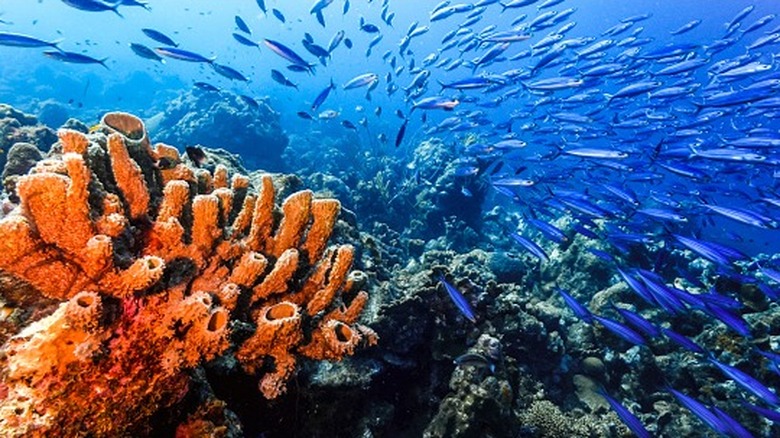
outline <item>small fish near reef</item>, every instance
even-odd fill
[[[472,367],[484,369],[487,369],[491,374],[495,372],[496,365],[493,360],[481,354],[473,353],[466,353],[454,359],[453,363],[460,367]]]
[[[185,150],[187,156],[197,168],[203,167],[208,161],[206,154],[200,147],[194,146],[189,146],[185,148]]]
[[[476,318],[474,310],[466,297],[453,285],[446,280],[444,276],[440,276],[439,280],[444,287],[450,298],[464,317],[473,323],[476,323]]]

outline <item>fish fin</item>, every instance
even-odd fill
[[[115,7],[110,8],[115,14],[119,16],[119,17],[124,19],[124,16],[119,12],[118,8],[120,5],[121,4],[117,4],[113,6]]]
[[[688,148],[690,149],[691,153],[690,157],[695,157],[699,155],[698,151],[697,151],[693,145],[694,144],[688,144]]]
[[[64,38],[59,38],[52,41],[51,41],[49,45],[54,48],[62,52],[63,50],[59,47],[57,46],[65,40]]]
[[[662,145],[663,147],[664,141],[660,140],[653,150],[653,152],[651,156],[651,163],[655,163],[661,151]]]

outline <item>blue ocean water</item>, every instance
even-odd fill
[[[443,139],[453,156],[455,199],[448,208],[455,215],[470,207],[477,222],[496,205],[505,213],[497,234],[483,234],[484,245],[555,259],[559,240],[566,242],[590,231],[611,268],[622,267],[649,294],[650,308],[665,308],[673,319],[684,319],[684,309],[698,309],[722,321],[738,311],[716,301],[704,302],[687,293],[658,286],[683,278],[706,292],[718,275],[743,284],[760,284],[772,302],[777,299],[780,243],[780,94],[780,19],[776,1],[722,0],[636,1],[600,0],[528,1],[526,6],[505,8],[498,1],[444,2],[424,0],[351,0],[347,13],[341,0],[323,8],[323,26],[310,11],[315,1],[265,0],[266,14],[254,0],[148,0],[148,8],[120,5],[117,13],[82,11],[58,0],[4,0],[0,5],[0,30],[58,42],[59,49],[103,60],[105,65],[62,62],[41,55],[44,49],[0,46],[0,101],[36,115],[48,102],[58,104],[57,121],[73,116],[91,125],[106,111],[121,110],[151,118],[163,111],[168,103],[203,81],[226,93],[266,100],[279,115],[282,128],[293,137],[322,132],[350,143],[352,153],[389,157],[403,165],[413,163],[416,146],[433,138]],[[184,48],[241,72],[249,81],[230,80],[207,64],[166,58],[164,63],[139,57],[128,44],[163,47],[140,31],[145,27],[165,33]],[[313,73],[290,71],[290,62],[269,50],[263,39],[283,43],[315,67]],[[322,63],[301,44],[307,34],[322,48],[341,30],[353,44],[351,49],[341,42]],[[376,89],[344,89],[344,84],[363,73],[377,73]],[[264,153],[261,144],[230,149],[250,162]],[[746,371],[779,381],[775,375],[747,367],[749,356],[733,357]],[[320,107],[312,111],[312,102],[333,81],[335,88]],[[422,105],[428,97],[456,106],[451,111]],[[463,8],[445,19],[431,21],[435,9]],[[721,435],[740,436],[721,419],[714,427]],[[281,71],[296,87],[284,86],[272,78],[271,70]],[[259,43],[257,48],[238,43],[233,32]],[[707,269],[685,266],[695,258],[709,260]],[[341,170],[367,176],[345,159]],[[236,15],[253,31],[247,35],[236,27]],[[757,348],[765,352],[777,347],[763,338]],[[361,20],[379,27],[376,33],[361,29]],[[333,119],[318,116],[325,109],[336,112]],[[593,294],[574,293],[574,299],[589,300]],[[284,15],[285,23],[271,14],[274,7]],[[774,339],[777,326],[761,331]],[[671,33],[696,20],[689,31]],[[410,176],[402,170],[394,175],[400,180]],[[283,164],[269,171],[290,171]],[[483,57],[493,49],[498,53],[491,59]],[[308,145],[315,157],[318,144]],[[745,299],[729,290],[738,303]],[[511,35],[519,41],[498,41]],[[472,79],[473,87],[457,83]],[[413,81],[424,70],[429,76]]]

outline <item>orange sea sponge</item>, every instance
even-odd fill
[[[356,322],[368,298],[351,283],[347,292],[342,294],[354,257],[354,248],[346,245],[325,249],[340,211],[339,201],[314,199],[312,191],[295,192],[277,207],[272,177],[261,177],[257,194],[251,190],[249,179],[218,166],[214,175],[184,166],[175,148],[161,144],[152,147],[141,120],[126,113],[109,113],[93,135],[64,130],[59,133],[62,154],[38,164],[31,173],[18,179],[19,207],[0,221],[0,271],[24,281],[45,297],[62,302],[52,314],[28,325],[8,341],[0,355],[0,436],[111,436],[147,433],[148,419],[156,412],[181,400],[188,388],[188,369],[233,350],[244,371],[258,375],[259,389],[268,399],[281,395],[300,358],[337,360],[354,352],[356,345],[376,343],[376,334]],[[254,334],[231,350],[230,337],[234,319],[250,317],[241,327],[254,327]]]

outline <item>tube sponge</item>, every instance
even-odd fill
[[[7,394],[0,402],[0,436],[51,435],[123,436],[150,419],[157,411],[180,401],[188,386],[191,369],[231,350],[244,370],[258,375],[258,388],[267,399],[281,395],[300,358],[336,360],[354,353],[356,345],[376,343],[376,334],[356,322],[368,298],[355,281],[345,284],[354,258],[354,248],[346,244],[326,249],[340,210],[339,201],[314,199],[312,191],[295,192],[278,207],[272,178],[265,174],[255,183],[259,191],[252,194],[249,179],[220,167],[213,176],[204,169],[192,170],[181,163],[178,151],[164,144],[151,147],[141,120],[126,113],[107,113],[98,132],[88,135],[73,131],[59,132],[63,155],[39,162],[28,175],[18,178],[19,208],[0,220],[0,270],[27,283],[44,298],[59,301],[53,313],[21,329],[0,351],[7,358],[0,386]],[[244,340],[231,340],[231,328],[238,325],[253,332]]]

